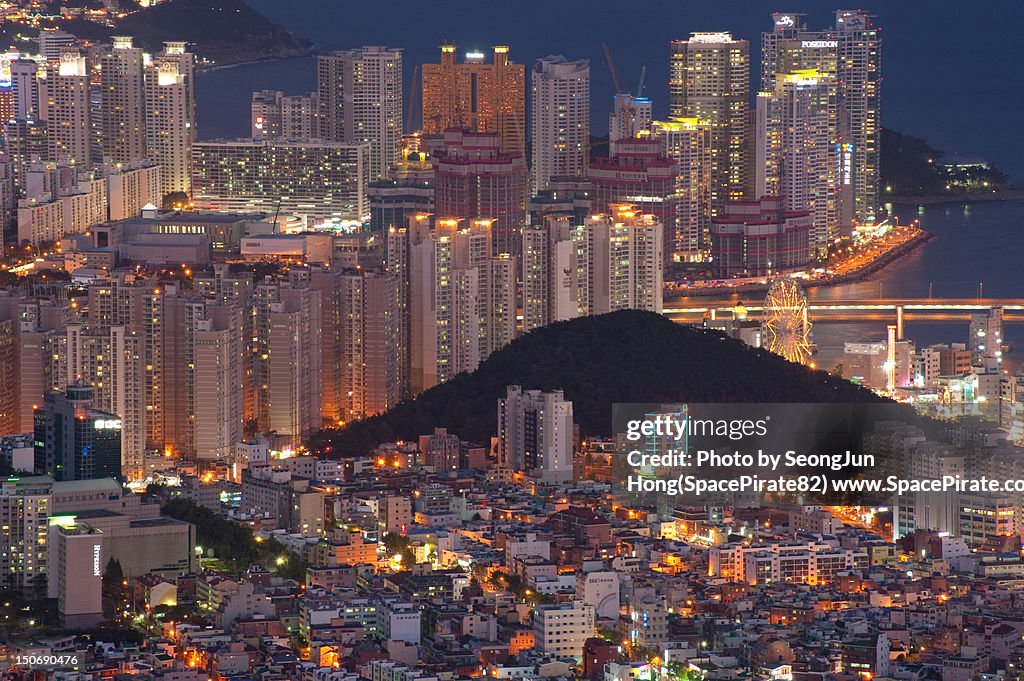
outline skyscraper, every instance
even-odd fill
[[[381,413],[398,403],[399,395],[398,315],[398,279],[387,273],[352,269],[342,274],[340,308],[342,320],[340,358],[341,382],[341,420],[350,421]]]
[[[829,242],[839,234],[837,207],[841,189],[833,149],[835,137],[835,88],[833,80],[812,70],[776,75],[775,92],[759,93],[756,106],[755,163],[755,191],[758,196],[780,197],[784,211],[809,211],[813,219],[811,238],[812,253],[825,256]]]
[[[482,52],[467,52],[465,63],[457,63],[455,44],[441,45],[441,60],[439,64],[425,64],[422,68],[422,130],[429,134],[440,134],[449,128],[463,128],[477,132],[494,132],[500,136],[500,151],[506,154],[525,153],[525,89],[524,66],[509,62],[509,47],[496,45],[493,49],[493,63],[487,64]]]
[[[93,389],[85,385],[69,386],[66,392],[51,392],[45,396],[43,405],[35,410],[35,469],[38,474],[49,475],[59,482],[121,476],[121,420],[117,415],[92,408]]]
[[[195,115],[194,68],[194,55],[186,51],[184,42],[166,42],[162,52],[153,56],[152,61],[145,69],[145,103],[146,107],[145,130],[146,152],[148,158],[162,167],[162,195],[177,192],[189,193],[191,188],[190,171],[191,147],[196,135]]]
[[[415,394],[447,380],[462,372],[472,371],[492,352],[511,340],[515,327],[515,261],[507,257],[492,257],[490,220],[476,220],[467,225],[456,219],[439,219],[432,232],[424,226],[393,233],[389,238],[388,256],[389,270],[406,267],[410,380],[411,392]],[[400,264],[404,256],[406,265]]]
[[[663,143],[665,156],[673,160],[677,166],[675,193],[672,203],[673,220],[665,225],[666,257],[676,261],[698,261],[703,259],[708,245],[709,213],[709,198],[711,183],[711,166],[710,125],[695,118],[674,118],[669,121],[656,121],[652,123],[652,134]]]
[[[100,57],[101,78],[99,139],[103,157],[112,159],[116,163],[128,163],[144,160],[146,153],[144,66],[143,49],[134,46],[131,37],[115,36],[111,49]]]
[[[42,112],[41,108],[39,75],[40,65],[35,60],[22,58],[12,61],[10,65],[11,73],[11,86],[13,101],[13,119],[27,121],[38,120]]]
[[[548,56],[537,61],[531,71],[531,112],[530,119],[532,154],[532,193],[548,188],[554,176],[585,176],[589,157],[590,133],[590,69],[588,60],[569,61],[563,56]]]
[[[577,272],[579,313],[584,316],[601,314],[624,309],[637,309],[661,313],[663,297],[663,226],[653,215],[637,213],[630,205],[616,205],[610,213],[590,216],[574,233],[577,249]]]
[[[501,140],[498,133],[475,133],[457,129],[448,129],[444,134],[444,146],[433,154],[434,177],[434,211],[441,216],[462,219],[491,219],[492,243],[495,253],[519,254],[521,230],[526,221],[525,200],[526,168],[525,158],[520,153],[506,154],[500,151]]]
[[[522,281],[523,333],[556,322],[571,319],[578,315],[576,245],[572,238],[572,223],[566,216],[546,216],[544,223],[526,228],[523,232],[522,267]]]
[[[45,86],[45,106],[48,140],[48,158],[88,167],[92,160],[92,136],[90,106],[90,80],[85,57],[77,50],[66,50],[61,53],[59,63],[49,68]]]
[[[761,90],[774,93],[778,76],[808,70],[815,70],[821,78],[830,79],[835,83],[837,103],[836,107],[834,161],[840,173],[840,185],[852,189],[838,207],[840,231],[845,234],[854,223],[874,222],[879,212],[879,199],[881,39],[869,13],[861,11],[838,10],[834,28],[821,31],[808,31],[803,15],[792,13],[773,13],[773,31],[762,33]]]
[[[388,167],[399,160],[403,127],[402,70],[402,49],[377,46],[369,46],[358,49],[341,51],[317,56],[317,94],[320,111],[319,120],[320,138],[333,141],[370,144],[370,179],[374,180],[385,177]]]
[[[749,97],[749,43],[745,40],[735,39],[728,33],[693,33],[689,40],[679,40],[671,42],[670,73],[670,118],[695,118],[710,125],[709,143],[710,147],[711,179],[709,200],[711,215],[720,214],[726,202],[742,200],[747,196],[749,178],[747,140]]]

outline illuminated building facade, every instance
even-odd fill
[[[583,316],[600,314],[627,309],[636,309],[662,313],[663,304],[663,226],[654,215],[638,213],[631,205],[612,206],[612,213],[593,215],[573,232],[577,247],[577,272],[579,313]]]
[[[679,40],[671,42],[670,73],[670,118],[694,118],[709,125],[711,177],[709,199],[711,216],[721,214],[726,202],[744,200],[749,192],[748,143],[747,139],[749,100],[749,43],[745,40],[735,39],[728,33],[694,33],[689,40]]]
[[[146,157],[162,167],[161,195],[176,192],[189,193],[191,188],[190,170],[191,147],[196,135],[194,72],[194,55],[186,51],[184,42],[166,42],[162,52],[153,56],[144,73],[146,117],[145,123]]]
[[[759,93],[756,106],[755,163],[755,190],[758,196],[780,197],[786,211],[810,211],[814,224],[811,238],[814,254],[825,256],[829,243],[840,234],[838,210],[841,193],[838,170],[833,151],[835,136],[835,88],[832,80],[812,70],[777,75],[774,93]]]
[[[616,146],[619,141],[632,139],[645,131],[649,131],[652,120],[653,105],[651,99],[644,97],[636,97],[627,93],[615,94],[613,105],[613,110],[609,117],[609,138],[610,154],[616,154]]]
[[[441,45],[441,60],[439,64],[425,64],[422,68],[422,130],[428,134],[441,134],[450,128],[462,128],[477,132],[498,133],[500,140],[500,151],[505,154],[523,154],[525,150],[525,66],[509,62],[509,48],[505,46],[494,46],[492,63],[488,64],[482,52],[468,52],[464,64],[457,63],[455,44]]]
[[[774,197],[763,197],[758,201],[726,204],[725,214],[713,219],[711,227],[711,261],[717,276],[722,278],[767,276],[806,267],[811,261],[810,237],[813,221],[809,211],[787,211],[781,199]]]
[[[656,121],[652,123],[652,134],[664,144],[664,155],[676,163],[677,170],[674,196],[672,201],[673,217],[666,225],[666,257],[670,256],[673,261],[699,261],[705,258],[708,246],[709,210],[709,198],[712,180],[711,165],[710,125],[693,118],[674,118],[668,121]]]
[[[843,234],[853,223],[873,223],[879,214],[881,41],[879,31],[865,11],[838,10],[835,27],[821,31],[808,31],[802,14],[778,13],[772,14],[773,30],[762,34],[761,90],[774,93],[779,75],[815,69],[821,77],[834,79],[837,97],[834,149],[841,185],[850,188],[849,197],[839,205],[839,221]]]
[[[58,481],[84,480],[109,477],[118,478],[121,474],[121,419],[117,415],[92,408],[93,388],[76,384],[68,387],[66,392],[52,392],[45,395],[43,405],[35,410],[35,467],[38,474],[49,475]]]
[[[358,49],[333,52],[317,56],[317,94],[319,109],[319,136],[325,140],[355,144],[367,143],[370,147],[370,180],[376,180],[385,177],[387,169],[399,160],[403,127],[402,49],[377,46],[369,46]]]
[[[654,214],[663,225],[672,225],[675,217],[675,204],[679,164],[665,155],[665,146],[662,140],[646,136],[641,139],[619,139],[610,158],[599,158],[590,164],[588,175],[591,185],[591,204],[596,212],[607,211],[610,204],[627,203],[635,205],[639,211]],[[674,230],[666,229],[666,243],[663,250],[670,260],[674,245]]]
[[[252,92],[251,109],[251,138],[256,139],[273,138],[296,139],[307,139],[316,138],[319,133],[318,123],[319,109],[318,96],[316,92],[299,95],[289,96],[278,90],[261,90]]]
[[[271,214],[279,212],[300,216],[310,225],[331,221],[360,220],[369,214],[366,190],[370,175],[370,145],[338,142],[277,140],[200,141],[193,145],[192,184],[194,203],[197,207],[225,211],[260,211]]]
[[[114,36],[112,48],[100,57],[101,78],[99,140],[103,158],[109,158],[116,163],[129,163],[143,160],[146,156],[144,54],[142,49],[134,46],[131,37]]]
[[[566,217],[552,215],[546,217],[543,223],[525,228],[523,232],[522,265],[522,285],[523,333],[555,322],[571,319],[578,315],[576,246],[573,240],[571,220]]]
[[[501,151],[501,139],[497,133],[475,133],[453,128],[444,133],[444,146],[433,154],[434,178],[434,212],[439,215],[459,219],[490,219],[493,252],[515,255],[519,253],[522,228],[526,221],[525,201],[526,169],[525,159],[520,153],[506,154]]]
[[[50,67],[45,84],[45,112],[48,134],[48,158],[61,160],[72,164],[87,165],[92,161],[92,139],[90,103],[90,80],[85,57],[77,50],[66,50],[61,53],[59,63]]]
[[[586,175],[590,141],[590,66],[587,60],[571,61],[562,56],[550,56],[538,60],[531,70],[531,98],[530,121],[532,152],[531,187],[532,193],[547,189],[554,177],[567,176],[582,177]]]

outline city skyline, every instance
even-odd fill
[[[906,9],[851,10],[812,0],[768,12],[755,1],[701,6],[555,3],[355,5],[309,0],[271,8],[285,29],[240,0],[125,0],[74,5],[62,0],[13,0],[0,10],[10,47],[0,57],[0,669],[4,681],[748,681],[1024,681],[1024,359],[1024,289],[1020,277],[1024,191],[1003,171],[1016,142],[993,125],[1003,147],[944,154],[930,134],[1006,64],[959,86],[948,52],[977,70],[970,22],[924,35],[932,54],[907,56],[935,16],[908,23]],[[946,97],[935,106],[905,74],[930,56],[918,79]],[[884,129],[887,120],[910,120],[908,109],[932,126]],[[955,139],[976,145],[980,110]]]

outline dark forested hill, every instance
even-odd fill
[[[670,403],[681,402],[857,402],[879,400],[870,392],[844,380],[790,362],[717,333],[676,324],[661,315],[636,311],[624,311],[553,324],[525,335],[491,356],[474,373],[461,375],[377,417],[354,423],[343,429],[322,431],[311,440],[311,448],[328,456],[348,456],[366,452],[381,442],[414,438],[441,426],[469,441],[485,443],[495,431],[497,402],[511,383],[529,389],[562,389],[573,402],[574,418],[586,435],[607,435],[611,429],[611,405],[616,402]]]

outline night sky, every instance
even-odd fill
[[[248,0],[275,21],[316,42],[318,49],[353,47],[365,44],[387,44],[405,48],[407,88],[413,64],[437,60],[437,45],[447,38],[458,42],[460,57],[469,49],[485,49],[494,44],[509,44],[513,60],[528,65],[536,58],[552,53],[591,60],[594,134],[604,134],[613,87],[600,44],[608,43],[624,87],[635,90],[642,66],[647,65],[645,94],[654,98],[656,117],[667,114],[668,41],[696,31],[726,30],[751,41],[755,88],[758,80],[760,32],[770,29],[772,11],[805,12],[812,31],[831,25],[835,0],[783,3],[742,0],[681,1],[653,0],[638,2],[599,0],[566,2],[533,0],[505,1],[465,0],[362,2],[350,0]],[[945,151],[985,156],[1020,180],[1024,180],[1024,93],[1019,38],[1024,21],[1024,3],[1009,0],[968,3],[945,0],[876,0],[876,4],[863,6],[875,14],[883,36],[883,125],[922,137]]]

